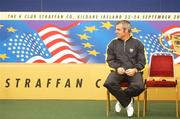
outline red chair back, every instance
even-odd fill
[[[164,55],[162,54],[160,55],[156,54],[158,55],[153,55],[151,56],[150,67],[150,71],[149,73],[150,77],[174,77],[174,69],[173,56],[171,55]]]

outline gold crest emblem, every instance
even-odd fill
[[[166,35],[162,34],[159,39],[160,43],[163,47],[164,48],[170,51],[171,51],[176,54],[180,54],[180,34],[178,35]],[[164,45],[162,41],[162,39],[165,37],[167,37],[171,42],[173,46],[173,48],[169,48]]]

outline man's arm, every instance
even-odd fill
[[[107,59],[106,60],[108,64],[111,68],[115,68],[117,71],[117,68],[121,66],[120,63],[117,62],[115,52],[114,54],[114,49],[113,42],[111,42],[108,47],[107,52]]]
[[[139,71],[140,71],[144,68],[146,63],[145,52],[144,45],[140,42],[138,47],[137,50],[137,63],[135,64],[135,68]]]

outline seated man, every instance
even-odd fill
[[[120,112],[122,107],[126,108],[128,117],[134,116],[133,115],[134,111],[133,104],[133,97],[138,96],[144,89],[144,85],[142,77],[142,73],[141,70],[145,67],[146,61],[144,51],[144,46],[141,41],[138,40],[132,37],[131,30],[131,25],[129,21],[123,20],[116,23],[116,32],[117,38],[113,39],[108,46],[107,53],[107,62],[109,66],[116,70],[112,70],[104,84],[104,85],[109,91],[117,100],[117,102],[115,106],[115,110],[116,112]],[[126,81],[124,82],[128,82],[129,86],[125,90],[121,89],[120,84],[120,83]]]

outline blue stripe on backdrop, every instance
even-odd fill
[[[180,10],[180,0],[132,0],[84,0],[2,0],[0,4],[0,11],[28,11],[39,12],[37,11],[49,12],[53,11],[54,12],[61,12],[59,11],[68,12],[108,12],[157,12],[179,12]]]

